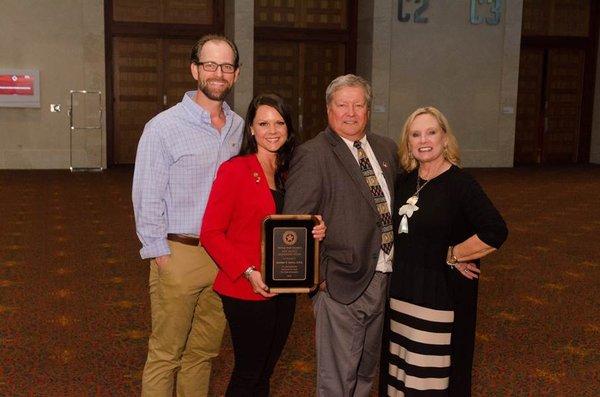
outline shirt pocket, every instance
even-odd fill
[[[224,150],[228,155],[228,159],[235,156],[239,154],[241,143],[238,139],[230,138],[224,142],[225,147]]]
[[[184,170],[205,170],[216,163],[217,159],[218,150],[215,149],[211,150],[207,147],[203,147],[190,145],[181,148],[177,153],[177,156],[175,162],[175,167]]]

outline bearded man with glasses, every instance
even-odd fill
[[[142,244],[141,257],[150,260],[149,289],[151,306],[152,328],[147,359],[142,378],[142,396],[172,396],[177,371],[176,396],[207,396],[212,360],[218,354],[225,325],[225,319],[220,298],[211,288],[218,268],[200,245],[198,237],[205,208],[216,171],[223,162],[238,154],[242,138],[243,120],[223,101],[239,76],[239,54],[235,44],[224,36],[208,35],[201,38],[192,49],[190,67],[192,76],[197,82],[197,90],[185,93],[181,102],[156,116],[146,124],[138,146],[132,192],[137,234]]]

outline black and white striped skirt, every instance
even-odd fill
[[[390,333],[387,392],[389,397],[410,396],[446,396],[448,387],[451,359],[451,336],[454,314],[453,310],[437,310],[390,298]]]

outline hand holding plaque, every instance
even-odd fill
[[[312,215],[271,215],[263,220],[262,241],[262,253],[261,274],[265,283],[273,293],[307,293],[313,291],[318,284],[319,272],[319,242],[313,237],[312,228],[320,222],[317,217]]]

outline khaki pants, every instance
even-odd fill
[[[142,397],[172,397],[174,374],[177,370],[177,397],[206,396],[208,391],[211,367],[211,359],[218,355],[225,326],[225,319],[220,298],[211,288],[217,272],[217,267],[203,248],[191,246],[169,241],[171,255],[168,263],[159,270],[155,261],[151,260],[149,283],[152,323],[152,333],[149,340],[149,351],[142,378]]]

